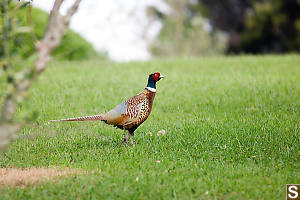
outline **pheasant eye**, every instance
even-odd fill
[[[152,75],[155,81],[157,82],[159,78],[159,77],[158,73],[155,73]]]

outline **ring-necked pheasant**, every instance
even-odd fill
[[[151,112],[154,99],[156,92],[156,84],[161,78],[165,77],[158,72],[150,74],[148,79],[148,83],[145,89],[141,92],[118,105],[116,107],[105,114],[101,114],[97,115],[80,117],[55,120],[51,120],[50,122],[71,121],[92,121],[99,120],[104,122],[107,124],[113,125],[118,128],[124,130],[124,142],[127,143],[128,139],[126,132],[127,131],[130,138],[131,144],[134,145],[133,139],[134,131],[147,119]]]

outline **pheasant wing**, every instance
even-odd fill
[[[142,92],[131,98],[123,102],[107,113],[105,115],[105,120],[107,124],[111,124],[117,126],[124,126],[125,124],[129,124],[133,122],[136,120],[141,109],[145,99],[145,94]]]

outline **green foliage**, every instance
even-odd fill
[[[89,43],[78,34],[70,30],[68,30],[66,34],[65,34],[59,47],[55,50],[54,55],[55,56],[59,59],[63,59],[74,60],[79,60],[92,58],[96,56],[97,54],[90,43]]]
[[[167,17],[164,21],[164,25],[161,31],[157,40],[152,44],[151,49],[154,56],[158,57],[189,56],[198,56],[219,54],[223,53],[226,45],[226,41],[224,37],[218,32],[207,32],[204,28],[205,24],[205,20],[201,15],[197,15],[192,17],[191,19],[184,15],[184,23],[182,24],[182,28],[177,29],[179,22],[172,16]]]
[[[68,177],[34,186],[11,188],[0,187],[0,199],[240,199],[285,199],[285,183],[300,183],[300,134],[299,130],[300,104],[300,79],[299,56],[221,57],[191,59],[161,60],[121,64],[92,60],[81,62],[52,62],[48,70],[40,76],[41,81],[33,85],[31,102],[23,105],[17,114],[22,117],[25,108],[38,109],[40,113],[37,123],[32,127],[23,128],[20,139],[13,143],[0,161],[0,167],[67,167],[88,170],[89,174],[72,177]],[[100,122],[72,122],[47,124],[48,120],[53,119],[102,113],[109,110],[122,101],[140,91],[146,84],[148,74],[154,71],[159,71],[167,77],[157,85],[157,92],[152,112],[149,118],[135,133],[136,146],[134,148],[121,145],[123,133],[119,130]],[[166,136],[156,136],[156,132],[162,129],[166,129]],[[154,134],[152,137],[147,134],[150,130]]]
[[[200,15],[209,19],[214,31],[223,31],[227,33],[228,38],[226,50],[227,53],[273,53],[296,52],[300,52],[300,0],[232,0],[228,1],[212,0],[199,0],[191,1],[184,0],[180,1],[168,1],[171,6],[175,8],[173,12],[187,15],[184,22],[179,20],[175,15],[173,20],[177,20],[174,26],[169,26],[167,18],[163,19],[166,28],[172,30],[169,35],[171,43],[176,44],[178,39],[171,36],[177,33],[176,26],[181,23],[184,28],[183,30],[188,32],[187,24],[191,22],[195,16]],[[184,37],[182,43],[186,42],[188,47],[197,45],[201,46],[209,51],[215,45],[205,45],[206,41],[211,41],[209,36],[202,45],[203,39],[200,34],[195,37]],[[182,50],[185,51],[185,46],[182,45]],[[180,11],[177,10],[181,5]],[[162,43],[163,48],[166,44]]]
[[[79,60],[91,58],[96,56],[97,54],[90,43],[89,43],[78,34],[70,30],[69,29],[64,36],[60,45],[55,51],[53,55],[58,59]],[[19,27],[26,27],[31,20],[35,35],[38,40],[42,38],[46,27],[48,18],[48,14],[38,9],[33,8],[31,14],[32,12],[32,17],[29,17],[27,7],[25,7],[17,11],[17,17],[15,20]],[[11,49],[12,53],[15,57],[27,58],[33,55],[35,51],[34,38],[30,31],[25,31],[17,34],[11,45]],[[1,39],[0,44],[0,57],[4,56],[3,55],[3,50],[2,46],[3,41]],[[15,4],[10,4],[10,10],[14,10]]]
[[[238,53],[242,52],[251,53],[265,53],[300,52],[300,0],[233,0],[229,1],[209,0],[198,0],[196,5],[202,5],[206,7],[208,12],[205,12],[205,16],[208,16],[212,25],[217,29],[222,30],[227,32],[229,37],[227,52],[232,53]],[[197,10],[190,10],[195,13],[204,11],[198,8],[202,6],[198,6]]]
[[[270,0],[266,1],[253,1],[252,5],[253,11],[248,13],[245,23],[245,28],[242,33],[242,48],[247,52],[257,53],[260,52],[271,52],[300,51],[300,1],[292,0],[293,1],[279,0]]]

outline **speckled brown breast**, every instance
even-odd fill
[[[155,92],[152,92],[146,89],[145,88],[142,92],[134,97],[132,98],[136,98],[140,100],[140,101],[133,101],[136,99],[130,99],[128,100],[127,109],[129,114],[130,114],[132,121],[124,125],[124,128],[129,131],[132,132],[147,119],[151,112],[154,99],[155,95]],[[134,102],[136,103],[134,104],[130,104],[133,102]],[[136,102],[140,102],[137,104]],[[142,98],[142,99],[139,98],[143,97]],[[131,107],[134,106],[134,108]]]

